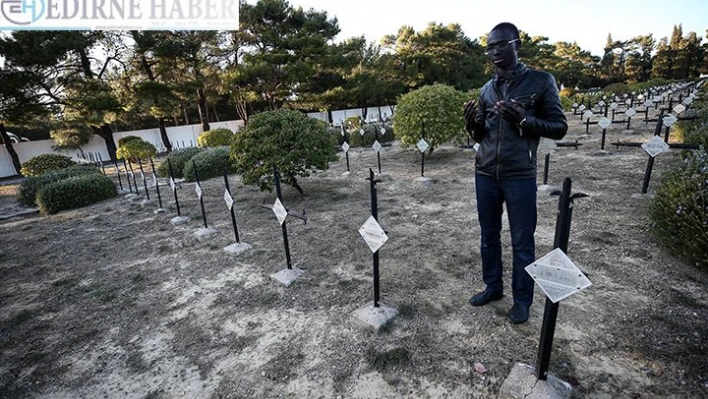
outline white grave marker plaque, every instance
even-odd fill
[[[173,178],[171,176],[169,182],[171,188],[173,192],[176,191],[176,186]]]
[[[592,285],[590,281],[572,261],[558,248],[557,248],[540,259],[526,267],[525,269],[552,302],[556,303]]]
[[[386,129],[383,127],[381,127],[380,132],[380,134],[384,135],[386,133]]]
[[[636,112],[633,108],[628,108],[625,112],[626,115],[631,118],[633,116],[637,113]]]
[[[199,184],[197,183],[195,186],[195,191],[197,195],[198,199],[201,199],[203,194],[203,192]]]
[[[370,216],[364,224],[359,230],[360,235],[362,236],[373,253],[377,252],[379,249],[388,239],[387,235],[381,227],[373,216]]]
[[[604,117],[598,121],[598,124],[603,130],[608,128],[611,124],[611,122],[608,118]]]
[[[350,147],[348,143],[346,142],[345,141],[342,145],[342,148],[345,153],[347,153]]]
[[[378,153],[381,149],[382,147],[380,143],[379,143],[377,139],[372,146],[374,150]]]
[[[618,104],[616,102],[612,102],[610,105],[610,108],[613,109],[613,110],[618,108]]]
[[[653,105],[652,101],[648,100],[646,101],[645,101],[643,105],[647,108],[651,107]]]
[[[688,97],[683,100],[683,104],[688,105],[690,105],[692,102],[694,100],[690,97]]]
[[[670,149],[669,145],[664,142],[659,136],[655,136],[647,142],[643,144],[642,143],[642,147],[651,157],[655,157],[659,154]]]
[[[669,127],[673,125],[677,120],[677,118],[671,114],[669,114],[663,117],[663,125],[667,127]]]
[[[587,119],[591,118],[594,114],[589,110],[588,110],[584,112],[583,117]]]
[[[224,197],[225,203],[226,203],[229,210],[233,210],[232,209],[234,202],[234,201],[228,190],[225,189],[224,193]]]
[[[366,133],[365,132],[363,128],[359,130],[360,135],[362,136]]]
[[[573,103],[572,107],[575,108],[579,107],[578,106],[578,104],[577,103]]]
[[[673,110],[677,115],[680,114],[686,110],[685,106],[681,104],[679,104],[675,106]]]
[[[284,207],[280,200],[277,197],[273,206],[273,211],[275,214],[280,224],[282,225],[285,220],[287,216],[287,211]]]
[[[600,107],[604,107],[606,104],[605,102],[601,100],[598,104]]]
[[[421,139],[417,144],[417,148],[419,149],[421,153],[423,153],[429,148],[429,144],[423,139]]]
[[[582,112],[583,111],[586,109],[585,105],[580,105],[578,109]]]
[[[158,187],[158,182],[156,174],[153,171],[152,175],[153,181],[153,187]]]
[[[479,151],[480,145],[481,144],[477,143],[473,146],[473,149],[477,152]]]

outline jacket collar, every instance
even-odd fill
[[[517,79],[527,72],[528,68],[522,62],[518,62],[516,68],[512,71],[507,72],[503,77],[497,73],[494,76],[494,82],[495,84],[499,83],[503,81],[513,81]]]

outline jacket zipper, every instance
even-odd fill
[[[503,118],[500,116],[498,116],[500,120],[499,121],[498,140],[497,144],[496,159],[496,179],[499,180],[500,176],[500,160],[501,144],[503,139],[502,128]],[[497,88],[496,84],[493,84],[493,87],[498,99],[501,99],[502,97]],[[507,90],[508,93],[508,87]]]

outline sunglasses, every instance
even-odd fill
[[[485,54],[489,54],[493,53],[498,50],[503,52],[503,51],[507,50],[512,43],[519,41],[519,39],[514,39],[512,40],[492,45],[486,47]]]

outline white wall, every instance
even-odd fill
[[[26,142],[13,143],[13,147],[17,153],[21,164],[35,156],[50,153],[65,155],[77,161],[81,160],[80,150],[56,150],[52,148],[55,144],[52,139]],[[173,144],[173,148],[178,149],[197,145],[197,137],[202,131],[202,125],[197,125],[170,127],[166,128],[169,139]],[[105,161],[110,159],[104,139],[96,135],[92,135],[88,143],[82,147],[85,156],[89,161],[92,157],[96,160],[101,159]],[[160,152],[164,148],[159,132],[159,128],[143,130],[113,133],[113,139],[117,146],[118,140],[125,136],[132,135],[140,137],[156,146]],[[0,178],[17,175],[10,157],[3,143],[0,147]],[[236,121],[210,122],[210,128],[224,127],[236,132],[245,124],[240,119]]]

